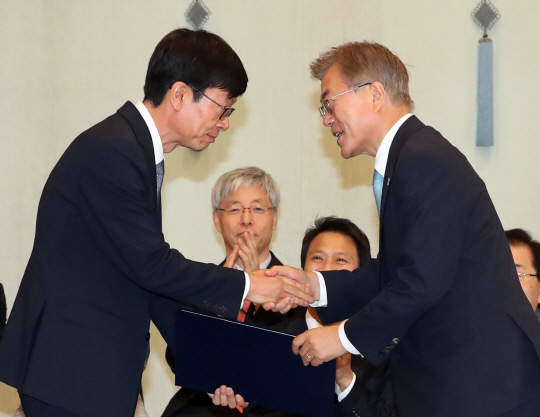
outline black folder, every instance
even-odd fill
[[[335,360],[325,363],[318,367],[304,366],[299,356],[294,355],[291,348],[294,335],[273,331],[226,319],[183,310],[179,310],[177,314],[176,335],[176,385],[212,393],[221,385],[230,386],[247,401],[273,408],[313,417],[332,417],[335,397]]]

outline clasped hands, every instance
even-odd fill
[[[251,286],[247,296],[250,301],[261,304],[265,310],[270,310],[284,314],[292,308],[299,306],[307,307],[311,303],[319,298],[319,285],[318,278],[314,272],[308,273],[298,269],[286,266],[275,266],[268,270],[255,271],[249,274],[251,282]]]

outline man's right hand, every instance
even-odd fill
[[[301,283],[296,280],[285,277],[278,277],[265,275],[266,270],[259,270],[249,274],[250,280],[250,289],[246,298],[254,303],[261,304],[267,310],[279,311],[284,314],[294,307],[299,306],[307,306],[315,300],[312,296],[312,292],[308,286]]]
[[[320,285],[318,276],[313,272],[308,272],[288,266],[275,266],[265,272],[267,277],[280,277],[284,279],[294,280],[299,283],[304,284],[309,287],[313,295],[314,300],[320,300]],[[267,310],[284,312],[288,311],[290,307],[287,310],[287,305],[289,301],[284,299],[280,301],[274,306],[262,306]]]

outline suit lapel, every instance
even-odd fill
[[[154,150],[152,139],[149,129],[137,108],[132,103],[128,101],[117,112],[126,119],[132,127],[133,131],[138,142],[144,150],[144,156],[147,167],[148,174],[147,179],[149,188],[151,191],[152,207],[156,207],[156,218],[161,228],[161,207],[158,207],[157,192],[157,179]]]
[[[426,126],[414,115],[408,118],[398,130],[392,142],[390,149],[386,166],[382,192],[380,219],[382,220],[383,218],[386,200],[391,183],[391,179],[393,175],[396,165],[404,145],[409,137],[424,126]]]

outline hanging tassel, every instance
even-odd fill
[[[485,34],[483,38],[479,41],[478,52],[478,79],[477,102],[477,134],[476,145],[485,147],[489,146],[493,146],[494,142],[493,113],[493,45],[491,39]]]

